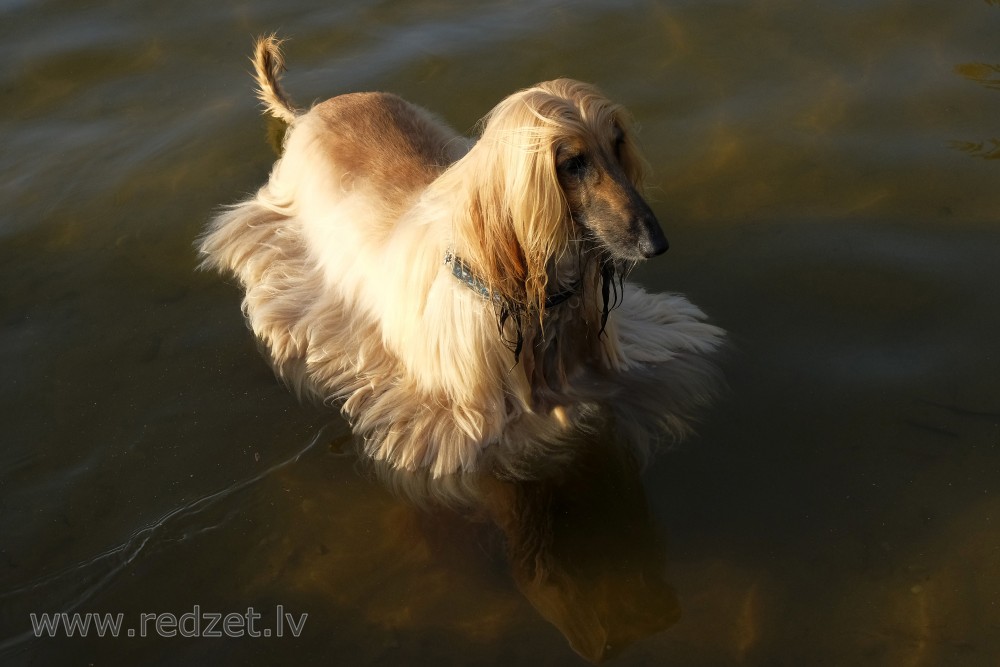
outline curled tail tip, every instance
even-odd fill
[[[283,41],[274,32],[257,38],[252,59],[256,81],[258,85],[257,94],[270,114],[288,123],[293,122],[299,114],[298,110],[294,107],[281,86],[280,82],[281,74],[285,70],[284,57],[281,48]]]

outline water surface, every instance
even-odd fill
[[[607,630],[615,665],[992,665],[1000,654],[1000,262],[1000,162],[1000,5],[982,0],[796,2],[405,2],[93,3],[0,1],[0,277],[0,655],[4,664],[524,664],[581,664],[590,640]],[[272,376],[242,323],[236,286],[197,271],[193,240],[216,209],[258,188],[275,158],[247,76],[251,36],[276,29],[289,36],[287,88],[302,103],[355,89],[392,90],[467,130],[503,96],[536,81],[565,75],[594,82],[633,111],[652,170],[651,195],[673,249],[635,274],[650,289],[684,291],[732,334],[728,396],[712,411],[695,439],[659,455],[642,474],[621,463],[601,439],[577,477],[553,486],[492,488],[476,516],[414,508],[362,473],[346,447],[350,433],[337,414],[298,404]],[[195,607],[216,612],[309,613],[300,638],[31,638],[30,612],[186,613]],[[555,586],[533,585],[523,555],[543,555]]]

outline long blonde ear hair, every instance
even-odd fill
[[[455,234],[456,253],[466,261],[495,297],[541,315],[544,311],[549,262],[566,251],[571,232],[568,206],[557,178],[554,160],[553,138],[555,124],[543,107],[566,103],[536,88],[512,95],[495,107],[482,122],[482,135],[470,152],[453,170],[464,180],[462,187],[469,199],[466,207],[456,207]]]

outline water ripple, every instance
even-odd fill
[[[124,542],[81,562],[0,593],[0,600],[10,616],[10,610],[18,600],[38,610],[43,606],[42,600],[60,597],[66,599],[57,605],[60,612],[73,612],[108,586],[145,552],[158,545],[187,541],[221,526],[234,516],[236,512],[227,512],[223,519],[204,526],[186,526],[183,522],[200,514],[223,500],[256,484],[280,470],[297,462],[321,441],[329,425],[320,429],[308,443],[293,455],[252,477],[246,478],[218,491],[174,508],[135,532]],[[0,641],[0,656],[34,638],[31,630]],[[28,612],[24,612],[26,623]]]

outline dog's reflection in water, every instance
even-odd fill
[[[666,553],[662,537],[648,507],[637,464],[627,449],[604,432],[579,438],[573,445],[573,457],[529,481],[504,479],[495,475],[453,476],[437,479],[387,468],[376,469],[376,475],[399,495],[426,508],[443,506],[494,522],[504,536],[510,570],[519,590],[542,616],[560,630],[577,653],[594,663],[612,658],[631,643],[671,627],[681,615],[676,594],[665,578]]]

